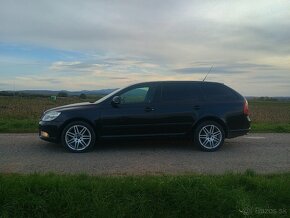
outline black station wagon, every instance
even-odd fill
[[[231,138],[247,134],[250,129],[250,120],[249,116],[248,103],[244,97],[237,92],[223,84],[214,82],[186,81],[163,81],[159,82],[147,82],[135,84],[122,89],[117,90],[93,103],[81,103],[68,105],[51,109],[44,112],[39,123],[39,134],[41,139],[57,143],[61,142],[65,148],[73,152],[82,152],[87,151],[93,147],[99,139],[109,138],[132,137],[136,138],[161,137],[185,137],[192,138],[195,144],[204,151],[214,151],[220,148],[223,144],[225,138]]]

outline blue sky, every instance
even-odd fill
[[[22,89],[87,90],[121,87],[136,82],[158,80],[201,80],[213,64],[214,67],[207,80],[222,82],[236,89],[244,95],[271,96],[290,96],[290,2],[286,0],[270,1],[266,0],[248,1],[191,1],[187,0],[175,1],[75,1],[71,0],[57,1],[0,1],[0,90]]]

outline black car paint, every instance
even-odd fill
[[[41,138],[48,141],[59,142],[62,131],[69,122],[80,120],[88,123],[94,128],[98,138],[135,137],[145,137],[192,136],[195,127],[201,122],[207,120],[214,120],[223,126],[226,133],[226,137],[230,138],[246,134],[250,129],[250,118],[242,112],[245,99],[241,95],[234,91],[237,96],[237,100],[233,101],[208,101],[203,86],[210,82],[153,82],[141,83],[116,91],[102,100],[94,103],[81,103],[68,105],[51,109],[45,112],[54,111],[58,111],[62,114],[54,120],[47,122],[40,120],[39,125],[39,131],[45,131],[49,133],[50,138]],[[174,102],[162,102],[162,86],[169,83],[191,83],[199,87],[199,97],[193,101],[189,100]],[[142,86],[147,85],[155,87],[151,101],[142,103],[118,105],[112,104],[112,98],[121,94],[134,87]],[[215,84],[223,85],[218,83]]]

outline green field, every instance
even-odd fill
[[[95,102],[99,97],[85,99],[81,99],[77,97],[69,97],[59,98],[55,101],[49,99],[44,97],[2,97],[0,99],[0,132],[36,132],[38,127],[38,121],[41,113],[47,109],[58,106],[73,103],[84,101],[88,101]],[[252,132],[285,132],[290,133],[290,102],[282,101],[249,101],[252,124]]]
[[[95,177],[84,175],[65,175],[61,176],[52,174],[42,175],[0,175],[0,217],[127,217],[246,217],[290,217],[290,174],[262,175],[257,175],[249,171],[244,174],[206,175],[166,176],[143,176]]]

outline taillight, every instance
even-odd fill
[[[245,99],[244,105],[243,112],[245,115],[249,115],[249,108],[247,100]]]

